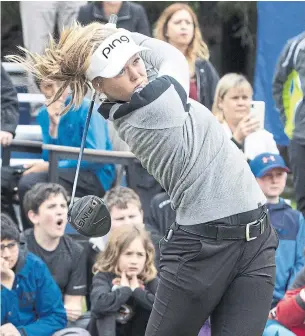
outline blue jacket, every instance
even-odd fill
[[[274,306],[283,296],[294,280],[296,275],[305,265],[304,251],[305,243],[305,223],[302,215],[299,211],[293,210],[282,198],[278,204],[267,204],[271,223],[276,230],[279,238],[279,245],[276,251],[276,279],[272,306]]]
[[[56,139],[51,137],[49,134],[49,116],[45,105],[41,108],[37,117],[37,120],[42,130],[43,143],[48,144],[76,147],[80,147],[87,114],[90,104],[89,100],[85,98],[82,103],[79,109],[70,109],[60,120],[58,131],[58,136]],[[97,112],[95,107],[93,111],[87,135],[85,147],[87,148],[103,150],[112,150],[112,148],[108,133],[108,129],[107,124],[103,117]],[[98,177],[105,191],[110,189],[115,176],[115,169],[113,164],[104,164],[86,161],[82,161],[80,168],[92,170]],[[77,160],[61,160],[59,163],[59,168],[75,168],[77,164]],[[48,162],[48,151],[43,151],[43,159]],[[67,98],[66,105],[68,104],[71,98]]]
[[[53,278],[44,262],[32,253],[20,251],[15,273],[15,280],[11,290],[1,285],[1,325],[8,323],[12,323],[18,330],[22,336],[50,336],[57,331],[65,328],[67,321],[65,309],[63,304],[62,297],[60,290]]]

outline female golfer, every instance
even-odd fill
[[[37,78],[58,81],[61,85],[54,102],[68,86],[71,90],[72,101],[76,106],[80,105],[86,91],[86,84],[91,83],[94,88],[108,98],[100,107],[100,114],[112,120],[121,137],[151,175],[157,179],[169,195],[177,216],[176,222],[170,226],[166,235],[160,242],[161,254],[161,268],[160,281],[152,313],[146,331],[146,336],[196,336],[207,318],[211,315],[212,335],[257,336],[262,334],[268,315],[272,297],[275,273],[275,252],[278,242],[277,237],[268,222],[265,205],[265,198],[254,178],[243,155],[225,134],[222,127],[209,110],[199,103],[188,98],[189,86],[189,76],[188,63],[180,51],[165,42],[123,30],[111,29],[100,24],[94,23],[84,27],[76,24],[63,32],[58,43],[52,42],[42,56],[26,51],[26,58],[15,56],[9,59],[23,63]],[[156,69],[159,75],[149,82],[145,65]]]

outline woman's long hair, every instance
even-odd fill
[[[225,120],[223,111],[219,108],[219,104],[220,102],[224,97],[227,93],[229,89],[239,87],[245,87],[245,86],[252,88],[251,84],[249,82],[246,77],[240,74],[234,73],[229,73],[225,75],[224,75],[219,81],[216,87],[213,106],[212,107],[212,112],[221,124]]]
[[[155,255],[154,247],[150,238],[149,234],[142,225],[124,225],[117,228],[112,231],[104,251],[99,253],[97,260],[93,267],[93,273],[102,272],[110,272],[119,275],[118,263],[120,255],[125,251],[136,238],[140,238],[142,240],[143,246],[146,252],[146,259],[144,268],[139,277],[143,282],[148,282],[156,277],[157,271],[154,263]]]
[[[66,113],[72,106],[79,107],[83,100],[90,84],[85,75],[90,63],[91,55],[106,38],[115,33],[117,29],[108,28],[99,23],[93,23],[83,27],[79,24],[75,22],[71,27],[64,29],[57,44],[50,34],[50,42],[43,55],[33,53],[26,49],[19,47],[24,56],[16,55],[5,56],[7,60],[23,65],[27,71],[33,74],[37,81],[48,80],[56,81],[60,83],[60,87],[50,104],[56,101],[63,93],[67,87],[70,87],[72,96],[71,102],[64,110],[62,114]]]
[[[192,40],[187,49],[186,55],[185,55],[188,61],[191,73],[194,73],[196,59],[199,58],[207,60],[209,59],[209,52],[207,44],[203,40],[199,26],[198,19],[191,7],[186,4],[180,3],[176,3],[169,6],[163,11],[158,20],[154,32],[154,36],[158,39],[168,42],[168,38],[166,36],[168,23],[171,18],[176,12],[181,10],[185,10],[189,12],[192,18],[194,26],[194,36]]]

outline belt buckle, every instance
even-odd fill
[[[266,212],[260,219],[254,222],[246,224],[246,241],[251,241],[256,239],[258,237],[250,237],[250,226],[259,224],[260,226],[260,234],[262,234],[264,232],[265,228],[263,224],[263,222],[265,219],[267,215]]]
[[[248,241],[248,242],[256,239],[258,237],[250,237],[250,226],[257,224],[257,222],[254,222],[246,224],[246,241]]]

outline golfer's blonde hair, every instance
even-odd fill
[[[30,52],[29,50],[19,47],[24,55],[12,55],[5,57],[10,61],[21,64],[28,71],[34,75],[38,81],[47,80],[55,81],[60,83],[60,87],[50,104],[59,99],[67,87],[70,87],[72,96],[70,104],[63,110],[62,114],[66,113],[74,104],[76,108],[80,106],[85,96],[90,83],[86,78],[85,74],[90,64],[90,60],[93,53],[106,38],[115,33],[118,29],[106,27],[99,23],[93,23],[86,26],[82,26],[76,22],[62,32],[58,43],[50,36],[49,44],[42,55]],[[92,81],[94,87],[97,78]]]
[[[118,267],[119,258],[136,238],[140,238],[143,244],[144,249],[146,253],[146,259],[143,271],[137,276],[144,282],[148,282],[154,279],[157,275],[157,271],[154,263],[155,255],[155,251],[149,234],[142,225],[131,224],[112,229],[105,250],[99,253],[96,262],[93,267],[93,273],[102,272],[110,272],[119,275],[121,273]]]
[[[214,98],[214,102],[212,108],[212,112],[218,120],[219,122],[223,123],[225,119],[223,111],[219,108],[219,104],[220,102],[231,88],[245,88],[245,87],[249,88],[253,90],[251,85],[250,83],[245,76],[235,73],[229,73],[225,75],[219,80],[219,81],[216,87]]]
[[[182,3],[174,3],[166,8],[161,14],[156,24],[154,32],[154,36],[158,39],[168,42],[167,34],[168,24],[169,21],[175,13],[181,10],[186,10],[191,16],[193,21],[194,29],[194,35],[192,40],[188,47],[185,55],[188,61],[191,73],[193,73],[195,69],[195,63],[197,58],[208,60],[210,55],[207,44],[203,40],[200,29],[198,19],[195,13],[189,5]]]

